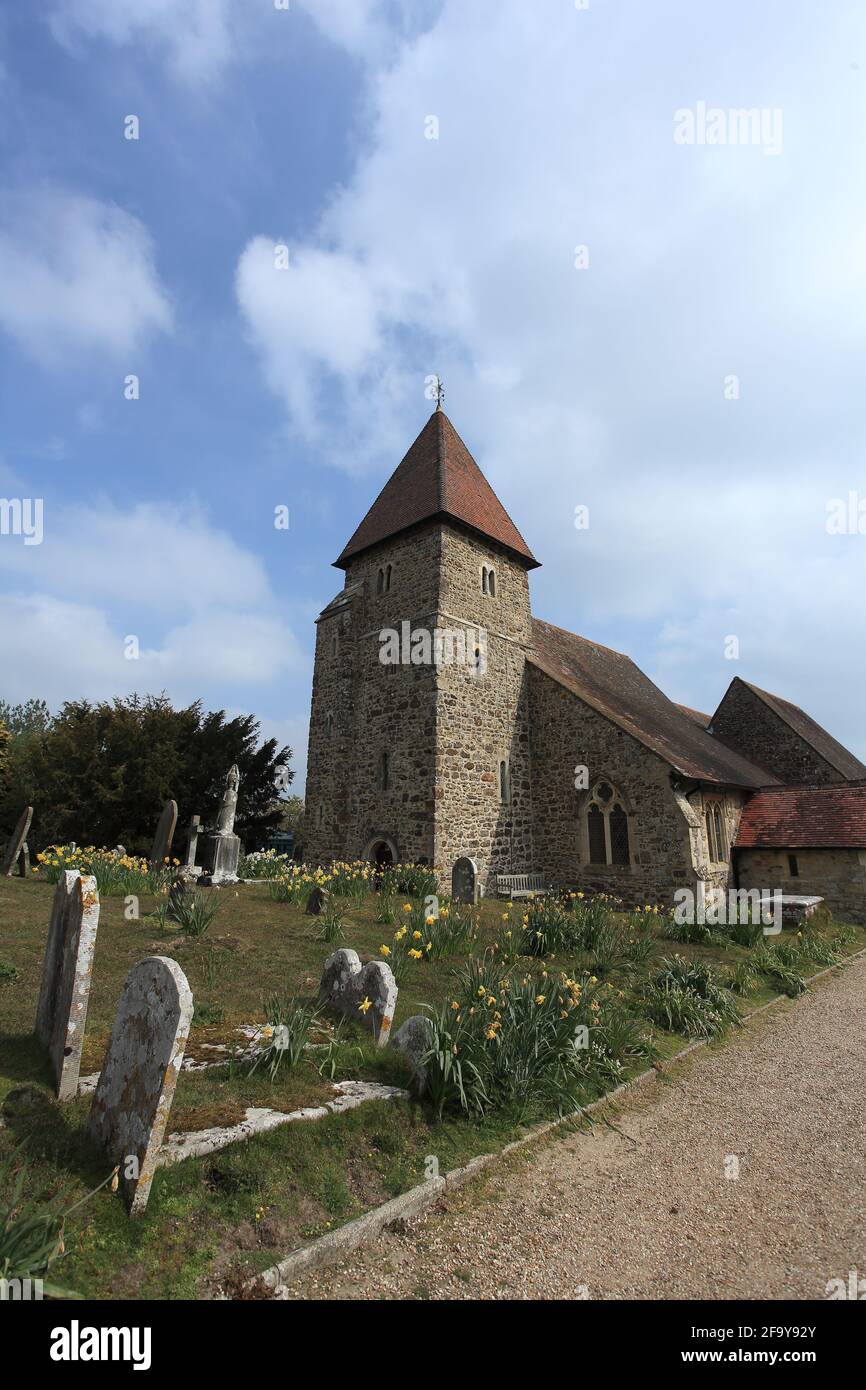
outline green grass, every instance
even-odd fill
[[[430,1108],[409,1102],[375,1102],[314,1123],[294,1123],[214,1155],[158,1171],[145,1217],[130,1222],[119,1196],[103,1188],[71,1215],[65,1229],[65,1254],[52,1265],[51,1282],[88,1296],[111,1298],[186,1298],[239,1288],[241,1280],[281,1259],[290,1249],[423,1181],[433,1156],[441,1173],[503,1145],[521,1132],[514,1120],[494,1111],[479,1122],[457,1114],[437,1123]],[[164,899],[141,895],[141,918],[126,921],[122,897],[102,900],[81,1074],[99,1070],[125,974],[144,955],[161,954],[176,958],[189,979],[197,1007],[187,1055],[208,1056],[203,1044],[233,1040],[236,1025],[267,1022],[265,1000],[272,995],[313,999],[325,960],[335,947],[321,937],[322,923],[296,904],[274,901],[265,883],[219,890],[220,912],[204,937],[192,938],[150,915]],[[104,1182],[107,1166],[84,1140],[89,1098],[83,1097],[61,1107],[53,1100],[47,1063],[31,1034],[53,889],[37,879],[0,881],[0,1102],[0,1164],[12,1154],[12,1168],[26,1163],[26,1196],[42,1201],[57,1197],[65,1209]],[[169,1123],[170,1132],[235,1122],[249,1105],[292,1110],[333,1096],[329,1081],[363,1077],[408,1086],[406,1063],[393,1049],[375,1050],[367,1032],[349,1023],[330,1050],[306,1052],[296,1068],[280,1067],[272,1081],[264,1065],[249,1076],[249,1065],[235,1060],[206,1072],[181,1074]],[[430,957],[406,962],[394,1026],[408,1016],[451,1001],[459,956]],[[377,921],[381,905],[373,894],[343,902],[343,943],[364,958],[377,957],[406,920],[403,894],[394,895],[394,922]],[[603,984],[637,1012],[642,986],[671,948],[653,929],[651,949],[622,969],[605,957]],[[752,955],[748,947],[707,943],[677,945],[677,954],[716,966],[722,983]],[[484,949],[505,941],[504,903],[485,902],[479,911],[475,961]],[[521,958],[521,972],[593,969],[593,951],[580,950],[573,957]],[[652,1040],[664,1060],[682,1050],[685,1040],[655,1027]],[[739,1007],[756,1008],[777,993],[764,975]],[[846,953],[866,946],[866,932],[855,928],[844,945]],[[786,932],[779,940],[800,952],[796,937]],[[509,919],[519,929],[522,910],[514,908]],[[822,939],[831,940],[836,929],[821,925]],[[646,1065],[636,1058],[630,1074]]]

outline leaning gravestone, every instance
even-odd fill
[[[342,947],[326,960],[320,987],[320,995],[323,1001],[345,1016],[371,1025],[377,1046],[382,1047],[388,1043],[398,992],[391,968],[384,961],[371,961],[362,967],[357,952]]]
[[[474,860],[468,857],[460,857],[455,862],[452,869],[452,889],[451,894],[453,902],[476,905],[479,899],[477,866]]]
[[[11,836],[6,845],[0,869],[0,876],[10,877],[12,873],[13,868],[18,861],[25,844],[33,815],[33,806],[26,806]]]
[[[177,803],[173,800],[169,800],[164,807],[157,828],[149,857],[150,866],[154,868],[161,868],[170,852],[177,820]]]
[[[87,1133],[120,1168],[119,1179],[131,1215],[138,1215],[145,1209],[158,1160],[191,1023],[194,999],[183,971],[174,960],[154,956],[137,963],[127,976],[91,1107]]]
[[[64,870],[56,884],[43,967],[35,1030],[38,1039],[49,1052],[58,1100],[74,1099],[77,1091],[100,906],[95,877],[82,877],[78,870]]]
[[[26,840],[21,849],[18,859],[18,875],[26,879],[30,874],[31,865],[29,847]]]

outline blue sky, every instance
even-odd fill
[[[0,535],[0,696],[98,699],[138,688],[257,714],[266,732],[292,744],[302,782],[315,616],[343,582],[331,562],[428,415],[425,378],[440,371],[450,415],[544,567],[531,578],[536,614],[630,653],[673,698],[711,711],[735,673],[799,703],[864,757],[861,693],[865,674],[864,534],[828,535],[825,518],[834,497],[866,497],[862,384],[866,297],[866,196],[862,171],[866,67],[866,12],[856,1],[751,3],[523,0],[291,0],[287,10],[268,0],[52,0],[40,7],[5,8],[0,33],[0,495],[44,499],[43,544]],[[676,143],[676,113],[701,104],[779,112],[781,145]],[[289,531],[273,528],[277,505],[290,506]],[[140,377],[140,399],[123,398],[127,375]],[[288,270],[275,268],[274,245],[288,246]],[[124,139],[126,116],[139,117],[139,139]],[[589,506],[589,529],[573,527],[578,505]],[[124,657],[127,636],[139,638],[139,660]]]

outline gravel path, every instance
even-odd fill
[[[866,1159],[863,1152],[866,1098],[866,956],[818,981],[809,995],[763,1012],[721,1048],[702,1049],[665,1079],[649,1084],[610,1114],[620,1133],[599,1122],[591,1131],[557,1136],[492,1169],[489,1177],[447,1198],[431,1217],[291,1286],[289,1298],[630,1299],[824,1299],[827,1281],[857,1268],[866,1277]],[[726,1177],[726,1158],[739,1159],[739,1178]]]

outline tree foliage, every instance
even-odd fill
[[[68,701],[54,718],[41,723],[40,702],[31,701],[2,716],[14,720],[5,771],[0,774],[0,830],[10,831],[25,803],[35,806],[30,848],[70,841],[109,846],[121,841],[129,851],[147,851],[164,801],[173,798],[178,802],[178,835],[191,814],[200,814],[204,826],[213,822],[231,764],[238,763],[240,782],[236,829],[250,848],[281,820],[281,803],[275,799],[292,781],[291,750],[270,739],[260,744],[260,725],[252,714],[227,718],[225,711],[205,712],[200,700],[182,709],[174,709],[166,696],[132,696],[108,702]],[[16,713],[30,710],[29,719]]]

